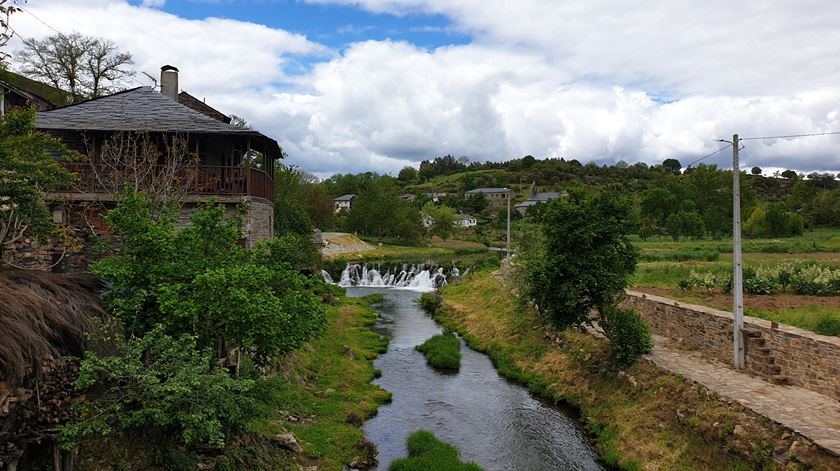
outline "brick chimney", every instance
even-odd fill
[[[179,71],[176,67],[169,65],[164,65],[161,69],[161,77],[160,82],[162,94],[170,98],[176,102],[178,102],[179,87],[178,78]]]

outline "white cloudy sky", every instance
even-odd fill
[[[527,155],[595,161],[659,162],[672,156],[686,163],[718,148],[721,137],[840,131],[840,2],[833,0],[758,0],[737,2],[717,0],[516,0],[243,0],[30,0],[11,23],[19,35],[40,37],[54,32],[47,27],[108,37],[135,55],[137,70],[156,74],[163,63],[180,67],[182,88],[223,111],[246,117],[257,129],[279,140],[288,153],[290,162],[323,176],[336,172],[395,172],[405,165],[448,153],[477,160],[506,160]],[[840,135],[791,140],[749,141],[742,154],[745,166],[840,171]],[[727,157],[722,154],[708,160],[723,165]]]

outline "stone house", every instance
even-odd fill
[[[466,192],[466,197],[475,194],[483,194],[491,205],[506,205],[508,200],[513,196],[513,191],[507,188],[476,188]]]
[[[465,214],[455,214],[455,222],[456,226],[463,228],[469,228],[477,226],[477,219],[473,216]]]
[[[355,202],[356,196],[353,194],[345,194],[334,199],[334,210],[337,214],[342,211],[349,211],[352,207],[354,200]]]
[[[540,203],[545,203],[552,200],[567,196],[567,192],[538,192],[537,187],[535,182],[532,183],[529,197],[524,201],[515,205],[515,209],[519,212],[519,214],[524,216],[530,208]]]
[[[114,194],[105,187],[96,163],[101,163],[103,147],[115,137],[130,134],[146,136],[159,147],[166,147],[177,138],[189,152],[190,171],[175,175],[185,190],[182,200],[180,223],[187,224],[191,213],[201,204],[211,200],[224,204],[230,215],[244,207],[242,245],[248,247],[273,237],[274,197],[274,162],[283,155],[276,140],[251,129],[230,125],[228,117],[190,96],[181,104],[184,93],[178,94],[178,68],[164,65],[161,74],[161,93],[144,86],[35,114],[37,128],[58,138],[68,147],[83,155],[82,161],[62,163],[78,177],[72,188],[64,188],[45,195],[55,223],[62,224],[86,236],[107,235],[108,231],[102,217],[114,203]],[[56,264],[58,248],[37,247],[35,242],[27,240],[27,246],[13,248],[15,260],[24,257],[24,265],[35,267]],[[64,269],[71,271],[84,269],[91,252],[86,243],[79,250],[59,255],[68,258],[62,264]],[[149,165],[148,173],[169,172],[165,157],[160,157],[157,164]]]

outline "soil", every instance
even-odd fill
[[[810,305],[815,305],[821,307],[840,309],[840,296],[809,296],[789,294],[769,295],[756,296],[744,295],[744,306],[748,308],[775,311],[803,307]],[[733,296],[717,292],[708,293],[696,291],[687,292],[677,288],[637,287],[632,290],[664,297],[682,299],[694,303],[725,310],[732,310]]]

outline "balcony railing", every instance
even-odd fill
[[[274,186],[271,177],[261,170],[234,166],[201,166],[181,169],[172,176],[173,168],[161,166],[144,170],[144,178],[154,179],[163,175],[176,181],[178,186],[187,188],[187,193],[191,195],[224,196],[250,196],[263,198],[274,202]],[[107,189],[113,186],[113,181],[103,184],[100,180],[112,178],[108,174],[119,173],[119,169],[97,169],[88,163],[64,163],[65,168],[76,175],[76,181],[71,187],[60,190],[72,193],[108,193]]]

